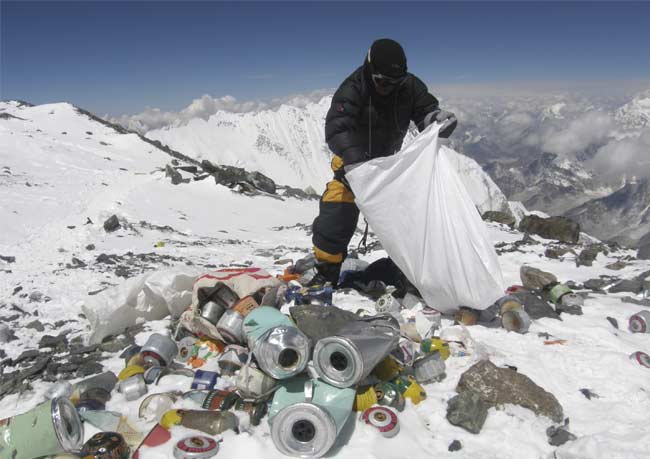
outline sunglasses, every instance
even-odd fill
[[[372,79],[375,85],[383,87],[391,87],[399,85],[405,80],[406,76],[399,77],[397,78],[393,78],[380,74],[372,73]]]

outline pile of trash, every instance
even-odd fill
[[[170,334],[153,333],[143,346],[133,345],[122,351],[124,367],[117,375],[109,371],[72,384],[62,380],[50,388],[47,401],[28,412],[0,421],[0,458],[25,459],[67,453],[86,458],[145,458],[145,450],[170,442],[176,425],[195,432],[173,443],[175,458],[208,458],[217,455],[223,432],[249,430],[267,420],[275,447],[286,456],[318,458],[330,452],[348,419],[353,415],[386,438],[396,437],[400,430],[400,415],[407,403],[418,404],[427,397],[423,384],[436,383],[446,378],[446,359],[472,354],[483,360],[488,355],[470,336],[465,327],[479,323],[525,334],[531,324],[530,292],[547,292],[557,311],[579,313],[582,297],[541,271],[522,266],[522,286],[511,286],[494,305],[482,310],[460,307],[454,317],[459,326],[441,328],[441,313],[427,305],[412,288],[390,286],[381,280],[362,281],[364,272],[373,271],[373,266],[352,257],[342,271],[341,281],[376,299],[375,314],[361,308],[355,313],[338,308],[333,303],[333,288],[329,285],[305,287],[313,275],[313,260],[306,258],[286,269],[283,275],[274,276],[259,268],[220,269],[194,278],[190,306],[171,322]],[[485,360],[472,367],[459,381],[458,396],[449,401],[447,420],[474,433],[480,431],[489,406],[515,402],[560,422],[564,416],[557,400],[515,370],[500,369]],[[127,414],[106,410],[106,404],[117,390],[128,401],[139,401],[138,418],[154,426],[145,434],[132,425]],[[185,391],[155,392],[161,379],[170,376],[186,377]],[[630,319],[630,331],[650,333],[650,315],[641,312]],[[495,383],[510,379],[507,389],[481,394],[490,379]],[[100,431],[84,443],[84,424],[90,424]],[[636,354],[631,357],[650,368],[650,356]],[[532,403],[524,397],[532,385]],[[469,420],[467,406],[478,414]]]

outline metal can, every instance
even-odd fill
[[[79,450],[83,443],[84,431],[82,422],[74,406],[67,398],[58,397],[44,403],[25,413],[8,418],[0,421],[0,457],[10,459],[30,459],[58,454],[65,452],[71,453]]]
[[[195,373],[194,378],[191,384],[191,389],[208,390],[213,390],[217,382],[218,376],[217,372],[209,371],[197,370]]]
[[[522,309],[524,308],[520,300],[516,296],[512,295],[507,295],[497,300],[495,304],[498,308],[500,314],[502,315],[509,311],[513,310]]]
[[[257,402],[245,401],[239,398],[234,405],[234,410],[246,412],[249,416],[251,426],[256,426],[260,424],[262,418],[267,414],[268,410],[268,404],[265,402]]]
[[[135,400],[139,398],[148,392],[144,377],[141,373],[136,375],[131,377],[120,382],[118,388],[119,392],[125,396],[126,400],[130,401]]]
[[[650,311],[645,310],[637,313],[631,316],[629,320],[629,330],[633,333],[650,333]]]
[[[476,325],[478,322],[480,316],[480,312],[476,310],[469,308],[470,307],[461,306],[459,310],[454,314],[455,321],[461,324],[468,326]]]
[[[378,314],[390,314],[394,316],[399,315],[401,308],[401,303],[391,294],[385,294],[378,299],[375,305],[375,309]]]
[[[141,352],[142,347],[137,345],[132,345],[128,347],[121,353],[119,357],[123,359],[124,359],[125,365],[125,366],[129,366],[129,363],[132,358]]]
[[[368,408],[374,405],[378,402],[377,394],[373,386],[365,386],[356,388],[356,393],[355,398],[353,404],[352,410],[358,412],[363,412]]]
[[[637,351],[630,356],[630,358],[646,368],[650,368],[650,355],[640,351]]]
[[[423,353],[439,352],[441,356],[444,360],[448,359],[450,355],[450,351],[449,344],[445,341],[438,338],[424,339],[420,344],[420,351]]]
[[[228,391],[215,389],[208,392],[202,403],[202,408],[209,410],[228,410],[233,407],[236,402],[241,398],[233,391]]]
[[[405,407],[405,399],[395,384],[388,382],[384,382],[374,386],[378,405],[389,406],[402,412]]]
[[[212,438],[204,436],[191,436],[181,440],[174,446],[174,457],[177,459],[207,459],[216,455],[219,449],[219,445],[217,441]]]
[[[372,407],[364,411],[361,419],[367,424],[372,426],[378,430],[381,435],[387,438],[391,438],[397,435],[400,430],[397,414],[389,408],[384,406]]]
[[[505,312],[501,317],[502,327],[508,331],[512,331],[523,334],[527,333],[529,328],[531,324],[531,320],[528,314],[522,309],[516,309]]]
[[[426,399],[426,392],[418,382],[411,376],[401,376],[396,378],[394,382],[401,394],[406,398],[410,399],[413,404],[418,404]]]
[[[221,316],[225,313],[226,309],[225,305],[212,301],[208,301],[200,307],[198,312],[199,316],[205,319],[212,324],[216,325]]]
[[[440,381],[445,378],[446,374],[445,373],[446,368],[444,360],[439,352],[433,352],[416,359],[413,366],[414,368],[415,378],[418,383],[426,383],[434,381]]]
[[[218,364],[222,375],[232,375],[242,367],[247,361],[249,356],[247,348],[237,345],[230,345],[225,348],[223,353],[218,357]]]
[[[259,307],[259,305],[252,296],[246,296],[234,305],[232,309],[237,312],[241,314],[244,318],[251,312],[255,309]]]
[[[238,344],[244,342],[243,325],[244,317],[238,312],[232,309],[228,309],[221,317],[217,325],[217,330],[225,342],[229,344]]]
[[[569,287],[563,284],[557,284],[553,287],[552,287],[549,293],[549,298],[552,303],[556,303],[560,302],[563,296],[573,292]]]
[[[180,424],[187,428],[201,431],[210,435],[217,435],[228,430],[233,430],[238,433],[238,419],[233,413],[226,411],[211,411],[189,410],[176,410],[181,419]]]
[[[236,378],[236,387],[239,392],[244,398],[257,399],[264,398],[271,394],[277,385],[277,381],[262,371],[248,364],[243,366]]]
[[[132,365],[126,367],[119,372],[118,376],[118,380],[123,381],[129,378],[138,374],[145,374],[145,368],[141,366],[137,365]]]
[[[169,366],[178,353],[178,348],[175,342],[169,337],[154,332],[149,338],[143,347],[141,353],[146,362],[154,365]]]
[[[130,455],[130,448],[126,443],[123,436],[116,432],[98,432],[89,439],[83,446],[78,455],[85,459],[129,459]]]
[[[223,305],[227,309],[231,308],[239,301],[239,297],[229,286],[222,282],[218,282],[213,287],[207,288],[202,288],[197,292],[200,300],[208,301],[213,301]],[[206,292],[206,295],[202,294],[202,290]]]
[[[143,375],[146,384],[154,384],[158,380],[161,375],[163,371],[163,367],[159,366],[153,366],[147,369],[146,369]]]
[[[85,411],[94,411],[105,410],[106,407],[105,402],[99,400],[93,399],[83,399],[85,400],[80,400],[75,403],[75,407],[80,415]]]
[[[74,393],[81,394],[93,388],[102,388],[110,393],[113,390],[118,382],[118,378],[114,373],[109,371],[86,379],[78,382],[74,386]]]
[[[181,363],[187,363],[193,355],[195,346],[198,340],[194,337],[187,336],[181,339],[178,343],[178,353],[175,360]]]

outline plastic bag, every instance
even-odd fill
[[[432,125],[396,155],[373,159],[345,174],[356,197],[356,203],[390,257],[418,289],[429,306],[444,312],[452,312],[463,306],[483,310],[503,295],[503,280],[497,256],[484,223],[457,173],[446,158],[445,149],[439,148],[438,135],[439,125]]]

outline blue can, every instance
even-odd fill
[[[191,385],[191,389],[206,390],[211,390],[215,388],[217,381],[218,373],[211,371],[196,370],[195,376]]]

